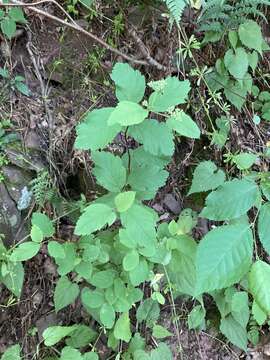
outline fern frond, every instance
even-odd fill
[[[187,4],[187,1],[185,0],[163,0],[166,4],[171,16],[178,26],[179,24],[180,23],[183,11]]]

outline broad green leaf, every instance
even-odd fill
[[[121,213],[127,211],[133,204],[135,199],[136,193],[137,192],[131,191],[127,191],[119,194],[115,197],[115,203],[117,211]]]
[[[83,360],[83,358],[81,354],[78,350],[73,348],[69,346],[67,346],[63,348],[61,352],[61,356],[59,360]]]
[[[150,356],[150,360],[173,360],[173,356],[171,351],[168,345],[164,343],[160,343],[156,349],[152,350]]]
[[[130,208],[125,212],[120,214],[122,225],[126,228],[127,232],[130,236],[134,242],[141,246],[146,247],[156,242],[156,230],[155,228],[157,220],[158,220],[157,215],[152,209],[143,205],[133,204],[131,208]]]
[[[165,112],[170,108],[180,104],[184,104],[186,102],[187,96],[190,90],[190,82],[187,80],[183,81],[179,81],[178,77],[168,77],[163,81],[163,85],[157,90],[150,95],[149,102],[149,110],[156,112]]]
[[[145,259],[141,259],[138,265],[130,272],[129,273],[129,277],[130,281],[133,286],[138,286],[145,281],[148,280],[149,274],[149,268],[146,260]]]
[[[134,150],[130,150],[131,166],[132,167],[134,163],[137,166],[146,166],[150,167],[155,166],[159,168],[159,169],[163,169],[166,165],[168,165],[172,158],[163,156],[163,157],[159,156],[155,156],[149,153],[144,150],[143,146],[139,146],[138,148]],[[128,154],[124,155],[122,159],[125,164],[126,167],[128,167],[128,157],[127,155]],[[130,170],[133,171],[133,169]]]
[[[167,121],[167,123],[168,127],[175,131],[178,134],[185,137],[197,139],[200,138],[200,130],[198,126],[191,118],[191,117],[182,111],[180,111],[170,117]]]
[[[221,221],[225,220],[229,220],[238,218],[245,214],[255,205],[258,198],[259,192],[256,183],[245,179],[240,180],[236,179],[231,181],[226,182],[217,189],[209,194],[206,199],[206,205],[199,216],[205,217],[211,220]]]
[[[151,327],[159,318],[160,314],[160,308],[158,303],[150,298],[148,298],[141,303],[137,310],[136,315],[137,321],[140,323],[144,321],[146,321],[147,325]]]
[[[253,53],[248,53],[248,57],[249,65],[253,71],[254,72],[258,64],[259,59],[258,54],[256,51],[251,52]]]
[[[31,240],[34,242],[38,243],[42,242],[43,238],[43,233],[40,228],[35,225],[33,225],[31,229],[31,234],[30,232]]]
[[[75,143],[75,148],[80,149],[86,150],[90,149],[93,151],[103,148],[110,143],[121,130],[121,125],[117,124],[110,126],[107,125],[108,119],[114,108],[102,108],[88,112],[83,122],[76,127],[77,136]]]
[[[49,255],[53,257],[54,258],[59,258],[64,259],[66,255],[64,247],[59,243],[55,241],[50,241],[48,244],[48,251]]]
[[[7,265],[7,274],[1,274],[1,271],[0,274],[0,284],[1,282],[18,298],[20,298],[21,293],[24,279],[24,269],[21,263],[22,262],[11,263],[13,262],[8,262]]]
[[[10,8],[8,13],[9,17],[13,19],[15,22],[19,22],[24,23],[26,22],[22,8],[18,7],[12,7],[14,8]]]
[[[249,153],[241,153],[237,155],[234,155],[232,161],[237,165],[238,169],[243,170],[249,169],[255,162],[257,158],[257,155]]]
[[[21,349],[19,345],[17,344],[8,348],[3,355],[2,354],[1,360],[21,360],[21,356],[20,355]]]
[[[259,326],[262,326],[265,322],[267,320],[267,316],[263,310],[261,308],[256,302],[254,299],[252,306],[252,313],[254,317],[254,318]]]
[[[78,265],[75,266],[75,272],[81,277],[88,281],[90,281],[93,269],[93,267],[91,263],[85,261],[81,261]]]
[[[58,266],[58,274],[61,276],[65,275],[73,270],[76,265],[76,257],[75,244],[71,242],[67,242],[62,245],[65,253],[65,258],[60,257],[56,257],[55,260]]]
[[[131,338],[130,323],[129,314],[127,313],[122,313],[116,322],[113,333],[116,339],[121,340],[127,342],[129,342]]]
[[[248,294],[244,291],[240,291],[242,292],[236,292],[232,297],[231,305],[232,315],[235,320],[245,329],[247,325],[249,320],[250,314],[249,307],[249,303]]]
[[[170,262],[167,267],[168,274],[171,282],[175,284],[177,293],[178,292],[186,295],[195,296],[196,274],[196,269],[195,264],[197,245],[195,241],[191,238],[185,235],[181,235],[176,238],[172,245],[173,245],[172,257]]]
[[[44,344],[47,346],[53,346],[64,338],[69,335],[75,330],[77,329],[77,325],[72,325],[74,326],[55,326],[49,327],[43,332]]]
[[[115,320],[115,313],[114,309],[111,304],[105,303],[104,303],[101,308],[100,311],[100,319],[102,323],[106,328],[110,329],[113,327]]]
[[[108,121],[108,125],[111,126],[117,124],[119,124],[123,126],[128,126],[142,123],[146,118],[148,115],[148,110],[145,109],[141,106],[136,103],[129,101],[120,101],[109,117]]]
[[[36,213],[33,213],[31,221],[33,226],[34,225],[37,226],[42,232],[45,238],[46,237],[52,237],[54,233],[54,227],[52,222],[48,217],[47,215],[38,212],[34,212]]]
[[[123,269],[128,272],[134,270],[139,264],[139,255],[137,251],[135,250],[131,250],[133,251],[128,252],[123,259]]]
[[[116,95],[118,100],[121,101],[125,100],[134,102],[139,103],[143,98],[145,90],[145,78],[138,70],[134,70],[129,64],[125,63],[116,63],[113,68],[111,78],[114,82],[116,87]]]
[[[153,331],[152,335],[157,339],[162,339],[173,335],[172,333],[168,331],[165,327],[161,326],[162,325],[155,324],[153,327]]]
[[[265,196],[268,201],[270,201],[270,179],[264,179],[266,180],[261,180],[260,185],[263,195]]]
[[[238,82],[230,81],[226,86],[224,90],[224,93],[228,101],[232,104],[240,111],[242,107],[246,100],[247,93],[247,89],[243,85]]]
[[[268,315],[270,315],[270,294],[269,290],[270,286],[270,265],[264,261],[258,260],[252,265],[251,270],[249,274],[249,289],[253,296],[256,302],[260,307]]]
[[[166,123],[162,123],[152,119],[151,120],[147,120],[140,124],[130,128],[129,131],[129,135],[133,137],[137,142],[141,143],[146,151],[154,155],[172,156],[174,151],[174,147],[173,134],[171,130]]]
[[[241,48],[237,48],[234,52],[232,49],[227,50],[227,51],[224,58],[224,63],[226,67],[230,73],[236,80],[240,81],[244,80],[244,78],[248,70],[249,63],[247,54],[245,50],[246,49],[239,47]]]
[[[69,338],[67,339],[66,340],[66,344],[74,348],[81,348],[88,345],[90,343],[96,339],[98,335],[96,331],[94,331],[91,327],[84,325],[78,325],[76,329],[71,333]]]
[[[80,0],[78,1],[86,7],[90,9],[91,9],[91,5],[92,5],[94,0]]]
[[[105,270],[97,272],[92,276],[91,280],[91,284],[96,287],[102,289],[108,288],[111,286],[112,286],[114,279],[116,275],[115,271],[111,270]]]
[[[234,50],[235,50],[237,45],[238,39],[238,35],[236,31],[229,31],[228,36],[230,43]]]
[[[123,165],[121,158],[112,154],[108,152],[96,152],[92,154],[92,158],[95,164],[95,169],[94,167],[93,173],[96,178],[98,183],[106,189],[112,192],[120,192],[124,186],[126,182],[126,170]]]
[[[56,312],[71,304],[75,301],[79,294],[79,287],[76,283],[72,283],[65,275],[58,280],[54,293],[54,300],[55,308]]]
[[[232,285],[241,280],[244,275],[248,272],[252,259],[253,241],[252,232],[246,224],[240,224],[238,225],[227,225],[218,227],[208,232],[198,245],[196,262],[197,278],[197,284],[196,288],[198,294],[224,288]]]
[[[204,324],[205,318],[206,313],[204,308],[200,305],[196,305],[188,315],[188,325],[189,329],[200,329],[202,328]]]
[[[12,19],[8,17],[6,17],[2,20],[1,21],[1,29],[4,35],[6,35],[9,40],[15,35],[16,29],[16,22]]]
[[[14,249],[9,258],[10,260],[11,261],[16,262],[21,261],[25,261],[32,258],[33,257],[38,253],[40,248],[40,245],[41,244],[30,241],[21,244],[17,247]]]
[[[29,96],[30,94],[30,90],[26,84],[24,82],[20,81],[16,81],[15,84],[15,88],[21,93],[26,96]]]
[[[98,258],[100,254],[100,250],[101,250],[100,246],[96,245],[86,244],[85,248],[84,246],[83,259],[85,261],[92,262],[98,259]]]
[[[99,358],[97,354],[98,353],[96,353],[92,351],[90,352],[85,353],[82,357],[83,360],[98,360]]]
[[[239,26],[239,30],[238,31],[239,37],[243,45],[244,45],[250,49],[254,49],[258,51],[260,54],[262,51],[262,47],[263,39],[261,29],[259,25],[254,21],[253,20],[249,20]]]
[[[221,320],[220,329],[223,335],[225,335],[228,340],[233,344],[245,351],[247,351],[247,333],[246,329],[241,326],[230,314],[229,316]]]
[[[270,255],[270,233],[269,229],[270,219],[270,202],[266,202],[260,209],[258,223],[258,233],[260,241],[268,255]]]
[[[193,175],[192,184],[188,194],[189,195],[193,193],[207,191],[216,189],[218,187],[224,183],[225,179],[225,174],[222,170],[218,169],[216,165],[211,161],[203,161],[197,166],[195,170]]]
[[[87,308],[88,307],[92,309],[100,308],[104,302],[105,301],[104,294],[102,291],[98,290],[91,290],[88,288],[84,288],[81,294],[82,301],[83,305]]]
[[[76,225],[75,230],[75,235],[88,235],[102,228],[106,225],[112,225],[116,219],[116,214],[115,216],[114,210],[106,205],[100,204],[93,204],[88,206],[80,217]]]

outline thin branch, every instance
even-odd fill
[[[98,37],[92,33],[87,31],[75,22],[58,3],[54,0],[42,0],[32,3],[24,3],[18,0],[12,0],[12,2],[3,4],[2,0],[0,0],[0,7],[12,7],[17,6],[22,7],[26,7],[33,12],[37,14],[41,15],[72,29],[77,31],[85,35],[106,49],[132,63],[145,66],[150,65],[157,68],[159,70],[165,71],[168,69],[159,63],[154,59],[150,55],[146,47],[143,43],[141,39],[140,40],[133,29],[129,32],[130,34],[136,42],[138,47],[147,61],[142,60],[138,60],[125,54],[119,50],[111,46],[103,40]],[[52,3],[61,8],[72,22],[68,22],[55,16],[48,13],[36,7],[34,7],[46,3]]]

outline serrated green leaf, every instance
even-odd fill
[[[136,103],[129,101],[120,101],[116,107],[112,112],[109,117],[108,121],[108,125],[111,126],[117,124],[119,124],[123,126],[129,126],[142,123],[147,117],[148,115],[148,110],[145,109],[141,106]]]
[[[108,206],[103,204],[92,204],[88,206],[80,217],[76,225],[75,230],[75,235],[88,235],[102,228],[106,225],[112,225],[116,219],[116,216],[114,210]]]
[[[129,272],[130,271],[134,270],[139,264],[139,255],[137,251],[136,250],[132,250],[125,255],[123,259],[123,266],[124,270]]]
[[[166,112],[169,108],[186,102],[187,96],[190,90],[190,82],[187,80],[183,81],[179,81],[177,77],[169,77],[164,80],[164,86],[160,91],[156,91],[151,94],[149,98],[149,110],[156,112]]]
[[[22,262],[11,263],[13,262],[8,262],[7,265],[7,274],[3,275],[0,271],[0,284],[1,282],[18,298],[20,298],[21,293],[24,279],[24,269],[21,263]]]
[[[258,223],[258,232],[260,241],[268,255],[270,255],[270,234],[269,230],[270,216],[270,202],[266,202],[260,209]]]
[[[62,349],[60,359],[58,360],[83,360],[83,358],[80,352],[77,350],[69,346],[67,346]]]
[[[237,155],[234,155],[232,161],[237,165],[238,169],[243,170],[249,169],[255,162],[257,158],[257,156],[256,154],[246,153],[241,153]]]
[[[253,53],[248,53],[248,57],[249,65],[253,71],[254,72],[258,64],[259,59],[258,54],[256,51],[251,52]]]
[[[91,342],[97,338],[98,333],[91,328],[91,327],[84,325],[78,325],[76,329],[71,333],[69,338],[67,339],[66,340],[66,344],[74,348],[81,348],[88,345]]]
[[[115,320],[115,312],[113,306],[107,303],[104,303],[101,308],[100,311],[100,319],[102,323],[106,328],[110,329],[113,327]]]
[[[30,232],[31,240],[34,242],[38,243],[42,242],[43,238],[43,233],[40,228],[35,225],[33,225],[31,229],[31,234]]]
[[[6,35],[9,40],[15,35],[16,29],[16,22],[12,19],[8,17],[5,17],[1,22],[0,27],[1,25],[1,29],[4,35]]]
[[[44,344],[47,346],[53,346],[64,338],[69,335],[75,330],[77,329],[77,325],[72,325],[74,326],[55,326],[49,327],[43,332]]]
[[[230,314],[229,316],[221,320],[220,329],[223,335],[225,335],[228,340],[233,344],[245,351],[247,351],[247,332]]]
[[[114,109],[115,108],[101,108],[103,109],[98,109],[88,112],[83,122],[76,127],[77,136],[75,143],[75,148],[80,149],[86,150],[90,149],[93,151],[100,149],[102,149],[112,141],[121,130],[121,125],[117,124],[110,126],[107,125],[108,119]]]
[[[191,117],[182,111],[181,111],[179,112],[178,112],[167,120],[167,124],[169,128],[170,128],[180,135],[185,137],[197,139],[200,138],[200,130],[196,123],[191,119]]]
[[[244,291],[240,291],[242,292],[237,292],[232,296],[231,305],[232,315],[235,320],[245,329],[247,325],[249,320],[250,314],[249,307],[249,303],[248,294]]]
[[[188,325],[189,329],[199,329],[203,327],[204,322],[206,313],[204,308],[200,305],[196,305],[189,314],[188,317]]]
[[[95,167],[93,173],[96,178],[98,183],[106,189],[112,192],[120,192],[124,186],[126,182],[126,170],[123,165],[121,158],[110,153],[106,152],[96,152],[92,154],[92,158],[95,163]]]
[[[56,257],[55,260],[58,266],[58,274],[61,276],[65,275],[73,270],[76,264],[76,257],[75,244],[70,242],[67,242],[62,245],[65,253],[65,258]]]
[[[15,88],[21,93],[26,96],[29,96],[30,95],[30,91],[28,87],[24,82],[20,81],[16,81],[15,84]]]
[[[55,241],[50,241],[48,244],[48,251],[49,255],[55,258],[60,258],[64,259],[66,255],[64,247],[59,243]]]
[[[141,259],[138,265],[130,272],[129,273],[129,277],[130,281],[133,286],[138,286],[142,283],[148,279],[150,270],[148,266],[147,262],[145,259]]]
[[[189,195],[193,193],[207,191],[216,189],[218,187],[224,183],[225,179],[225,174],[222,170],[218,169],[216,165],[211,161],[202,161],[196,168],[193,174],[192,184],[188,194]]]
[[[137,192],[131,191],[127,191],[117,195],[115,198],[115,203],[117,211],[121,213],[127,211],[133,204],[135,199],[136,193]]]
[[[142,303],[141,303],[137,310],[136,315],[137,321],[140,323],[144,321],[149,325],[153,324],[154,323],[159,319],[160,313],[160,308],[158,303],[150,298],[146,300]]]
[[[21,356],[20,355],[21,349],[19,345],[18,344],[10,347],[5,351],[1,358],[1,360],[21,360]]]
[[[199,243],[197,251],[196,263],[197,283],[196,288],[198,294],[224,288],[232,285],[241,280],[243,276],[247,273],[250,267],[252,259],[253,241],[252,232],[246,224],[240,224],[238,225],[229,225],[217,227],[206,234],[204,238]]]
[[[90,352],[88,352],[83,355],[82,359],[85,360],[98,360],[99,358],[97,354],[98,353],[96,353],[92,351]]]
[[[267,315],[265,313],[257,303],[254,299],[252,306],[252,313],[254,317],[254,318],[259,326],[262,326],[265,322],[267,319]]]
[[[92,276],[90,283],[91,282],[92,285],[98,288],[103,289],[108,288],[113,285],[113,282],[116,275],[116,272],[112,270],[105,270],[97,272]]]
[[[130,128],[129,131],[129,135],[133,137],[137,142],[141,143],[146,151],[154,155],[172,156],[174,151],[174,146],[173,135],[171,130],[165,123],[161,123],[155,120],[151,119],[152,120],[147,120],[140,124]]]
[[[82,301],[83,305],[87,308],[88,307],[92,309],[100,308],[104,302],[105,301],[104,294],[101,290],[91,290],[88,288],[84,288],[81,294]]]
[[[48,216],[42,213],[36,212],[34,213],[33,213],[31,221],[33,226],[34,225],[37,226],[42,232],[44,236],[45,237],[49,237],[53,236],[54,232],[54,227],[52,222],[48,217]]]
[[[259,260],[252,265],[251,270],[249,274],[249,289],[253,296],[256,302],[267,315],[270,315],[270,294],[269,290],[270,286],[270,265],[263,261]]]
[[[260,54],[262,51],[262,47],[263,39],[261,29],[259,25],[254,21],[253,20],[249,20],[239,26],[239,30],[238,31],[239,37],[243,45],[244,45],[250,49],[254,49],[258,51]]]
[[[165,327],[161,326],[162,325],[155,324],[153,327],[153,331],[152,335],[157,339],[162,339],[173,335],[172,333],[168,331]]]
[[[55,308],[56,312],[71,304],[75,301],[79,294],[79,287],[76,283],[72,283],[65,275],[58,280],[54,293],[54,300]]]
[[[11,261],[16,262],[25,261],[30,259],[36,255],[39,251],[40,247],[40,245],[41,244],[30,241],[21,244],[17,247],[14,249],[9,258],[10,260]]]
[[[211,220],[221,221],[226,220],[230,220],[238,218],[245,214],[255,205],[258,198],[259,192],[257,185],[253,182],[245,179],[240,180],[236,179],[231,181],[226,182],[217,189],[209,194],[206,199],[206,205],[199,216],[205,217]]]
[[[167,344],[164,343],[160,343],[157,348],[151,351],[150,356],[150,360],[173,360],[172,352],[171,351]]]
[[[126,101],[131,101],[136,103],[140,102],[143,98],[145,90],[145,78],[138,70],[134,70],[129,64],[125,63],[116,63],[113,68],[111,78],[114,82],[116,87],[116,95],[119,101],[128,100]]]
[[[14,20],[15,22],[19,22],[24,23],[26,22],[22,8],[18,7],[14,7],[9,9],[8,16]]]
[[[226,67],[230,73],[236,80],[240,81],[244,80],[244,78],[248,70],[249,63],[247,54],[244,48],[239,47],[234,51],[231,49],[227,50],[227,51],[224,58],[224,63]]]
[[[129,342],[131,338],[130,323],[129,314],[127,313],[122,313],[116,322],[113,333],[116,339],[121,340],[127,342]]]
[[[230,81],[226,86],[224,89],[224,93],[228,101],[232,104],[240,111],[242,107],[246,100],[247,92],[247,91],[246,87],[241,84],[237,81]]]

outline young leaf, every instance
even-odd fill
[[[78,350],[73,348],[69,346],[67,346],[63,348],[61,352],[61,356],[59,360],[83,360],[83,358],[81,354]]]
[[[14,249],[9,258],[11,262],[12,261],[15,262],[21,261],[25,261],[32,258],[33,257],[37,254],[40,248],[40,245],[41,244],[30,241],[21,244],[17,247]]]
[[[106,328],[110,329],[113,327],[115,320],[115,313],[114,309],[111,304],[105,303],[104,303],[101,308],[100,311],[100,319],[102,323]]]
[[[123,165],[121,158],[112,154],[108,152],[96,152],[92,154],[92,158],[95,163],[95,167],[93,173],[96,178],[98,183],[106,189],[112,192],[120,192],[124,186],[126,182],[126,170]]]
[[[263,310],[261,308],[256,302],[254,299],[252,306],[252,313],[254,317],[254,318],[259,326],[262,326],[265,322],[267,320],[267,316]]]
[[[1,21],[1,29],[4,35],[6,35],[9,40],[15,35],[16,29],[16,23],[12,18],[6,17],[2,20]]]
[[[231,305],[232,315],[235,320],[245,329],[247,325],[249,320],[250,314],[249,307],[249,303],[248,294],[244,291],[240,291],[242,292],[236,292],[232,297]]]
[[[112,286],[114,279],[116,275],[115,271],[111,270],[104,270],[102,271],[97,272],[92,276],[91,280],[91,284],[96,287],[102,289],[108,288]]]
[[[24,23],[26,22],[22,8],[18,7],[12,7],[14,8],[10,8],[8,13],[9,17],[13,19],[15,22],[19,22]]]
[[[65,275],[73,270],[76,265],[76,257],[75,244],[71,242],[67,242],[62,245],[62,247],[64,250],[65,256],[64,258],[60,257],[56,257],[55,260],[58,265],[58,274],[61,276]]]
[[[15,84],[15,88],[21,93],[26,96],[29,96],[30,95],[30,91],[28,87],[24,82],[20,81],[16,81]]]
[[[93,291],[88,288],[84,288],[81,294],[82,301],[83,305],[87,308],[88,307],[92,309],[100,308],[104,302],[105,301],[104,294],[101,290],[95,290]]]
[[[139,103],[143,98],[145,90],[145,78],[138,70],[134,70],[129,64],[125,63],[116,63],[113,68],[112,75],[111,73],[111,78],[114,82],[116,87],[116,95],[118,100],[121,101],[125,100],[134,102]]]
[[[97,354],[98,353],[96,353],[92,351],[90,352],[84,353],[84,355],[82,357],[83,360],[99,360],[99,358]]]
[[[121,340],[127,342],[129,342],[131,338],[130,323],[129,314],[127,313],[122,313],[119,318],[116,322],[113,333],[116,339]]]
[[[191,119],[189,115],[188,115],[182,111],[180,111],[170,117],[167,121],[167,123],[168,127],[175,131],[178,134],[185,137],[197,139],[200,138],[200,130],[196,123]]]
[[[148,279],[149,275],[149,268],[146,260],[145,259],[141,259],[139,263],[136,268],[135,268],[130,272],[129,273],[129,277],[130,281],[133,286],[138,286],[142,283]]]
[[[199,216],[205,217],[211,220],[221,221],[225,220],[229,220],[238,218],[245,214],[249,211],[252,206],[254,206],[258,198],[259,192],[256,183],[244,179],[240,180],[236,179],[231,181],[226,182],[222,185],[216,190],[209,194],[206,199],[206,205]]]
[[[108,125],[111,126],[117,124],[119,124],[123,126],[128,126],[137,124],[141,123],[145,120],[148,115],[148,110],[145,109],[141,106],[136,103],[129,101],[120,101],[109,117],[108,121]]]
[[[37,243],[41,243],[43,239],[43,233],[40,228],[35,225],[33,225],[31,229],[31,234],[30,232],[31,239],[32,241]]]
[[[137,251],[135,250],[131,250],[133,251],[128,252],[123,259],[123,266],[124,270],[129,272],[130,271],[134,270],[139,264],[139,255]]]
[[[268,202],[263,205],[262,206],[259,213],[258,226],[258,232],[260,241],[268,255],[270,255],[270,235],[269,231],[270,211],[270,202]]]
[[[116,216],[113,209],[106,205],[100,204],[92,204],[88,206],[80,217],[76,225],[75,230],[75,235],[88,235],[102,228],[107,224],[110,226],[116,220]]]
[[[155,324],[153,327],[153,331],[152,335],[157,339],[162,339],[173,335],[172,333],[168,331],[165,327],[161,326],[162,325]]]
[[[110,126],[107,125],[108,119],[114,109],[112,108],[103,108],[88,112],[83,122],[76,127],[77,136],[75,143],[75,148],[80,149],[87,150],[89,149],[93,151],[100,149],[102,149],[112,141],[121,130],[121,125],[117,124]]]
[[[167,77],[164,81],[162,88],[152,93],[149,99],[149,110],[156,112],[165,112],[170,108],[177,105],[186,103],[187,96],[190,90],[190,82],[187,80],[183,81],[179,81],[177,77]]]
[[[207,191],[216,189],[218,187],[224,183],[225,179],[225,174],[222,170],[218,169],[216,165],[211,161],[202,161],[196,168],[193,175],[192,184],[188,194],[189,195],[193,193]]]
[[[173,356],[171,351],[167,344],[163,343],[160,343],[157,348],[151,351],[150,360],[173,360]]]
[[[52,221],[48,218],[48,216],[42,213],[36,212],[32,214],[32,221],[31,219],[32,225],[33,225],[37,226],[42,232],[45,238],[46,237],[52,237],[54,233],[54,229]]]
[[[249,289],[253,296],[256,302],[260,307],[268,315],[270,315],[270,294],[269,290],[270,286],[270,265],[263,261],[259,260],[252,265],[251,270],[249,274]]]
[[[243,170],[249,169],[255,162],[257,158],[257,155],[249,153],[241,153],[237,155],[234,155],[233,158],[233,162],[237,165],[238,169]]]
[[[76,283],[72,283],[65,275],[58,280],[54,293],[54,300],[55,308],[56,312],[71,304],[75,301],[79,294],[79,287]]]
[[[49,327],[43,332],[44,344],[47,346],[52,346],[59,342],[60,341],[65,337],[69,335],[74,331],[77,329],[77,325],[72,325],[74,326],[55,326]]]
[[[151,119],[152,120],[147,120],[140,124],[130,128],[129,131],[129,135],[133,137],[137,142],[142,143],[145,150],[146,151],[154,155],[158,156],[162,155],[167,156],[172,156],[174,151],[174,146],[173,135],[171,130],[165,123],[161,123],[155,120]]]
[[[21,293],[24,279],[24,269],[21,263],[22,262],[11,263],[13,262],[8,262],[7,267],[7,274],[1,274],[1,271],[0,274],[0,284],[1,282],[18,298],[20,298]]]
[[[117,211],[121,213],[127,211],[133,204],[135,199],[136,193],[137,192],[131,191],[127,191],[117,195],[115,198],[115,203]]]
[[[247,273],[251,264],[252,256],[253,241],[252,232],[246,224],[240,224],[238,225],[228,225],[215,228],[205,235],[198,245],[196,261],[197,283],[196,289],[198,294],[224,288],[232,285],[241,280],[243,276]]]
[[[202,328],[204,324],[205,318],[206,313],[204,308],[200,305],[196,305],[189,314],[188,317],[188,325],[189,329],[200,329]]]
[[[137,321],[140,323],[144,321],[149,325],[153,324],[154,323],[158,320],[160,315],[160,311],[159,304],[155,301],[150,298],[148,298],[138,307],[136,315]]]
[[[21,356],[20,355],[21,349],[19,345],[17,344],[12,346],[11,346],[7,349],[3,355],[2,354],[1,360],[21,360]]]
[[[66,255],[64,247],[59,243],[55,241],[50,241],[48,244],[48,252],[51,257],[55,258],[59,258],[64,259]]]
[[[240,47],[235,50],[235,52],[231,49],[227,50],[227,51],[224,58],[224,63],[226,67],[230,73],[235,79],[239,81],[243,81],[248,69],[249,63],[247,54],[244,48]]]
[[[260,54],[262,51],[262,47],[263,39],[261,29],[259,25],[254,21],[253,20],[249,20],[239,26],[239,30],[238,31],[239,37],[243,45],[244,45],[250,49],[254,49],[258,51]]]
[[[225,335],[227,339],[228,338],[231,343],[244,350],[245,351],[247,351],[247,331],[236,321],[234,319],[230,314],[229,316],[221,320],[220,329],[223,335]]]
[[[91,328],[91,327],[84,325],[78,325],[76,329],[71,333],[69,338],[65,341],[67,345],[72,347],[75,348],[81,348],[86,346],[97,338],[98,333]]]

